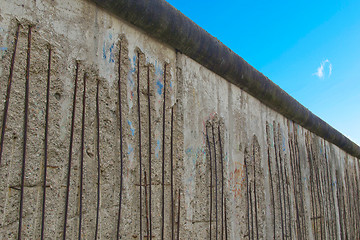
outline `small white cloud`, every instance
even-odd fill
[[[328,59],[327,59],[323,61],[322,61],[319,67],[318,67],[316,72],[312,74],[320,78],[321,79],[323,79],[325,76],[325,70],[328,69],[328,77],[330,77],[332,73],[332,69],[333,69],[332,65]],[[328,68],[325,68],[326,67]]]

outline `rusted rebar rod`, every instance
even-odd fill
[[[206,139],[208,147],[209,156],[210,170],[210,201],[209,218],[209,239],[211,239],[212,235],[212,190],[213,186],[212,185],[212,165],[211,150],[207,125],[206,127]]]
[[[148,106],[148,123],[149,133],[148,140],[149,144],[148,157],[149,185],[149,228],[150,228],[149,232],[150,236],[150,240],[152,239],[152,216],[151,205],[152,201],[151,196],[152,173],[151,164],[152,159],[151,154],[152,147],[151,142],[152,139],[151,134],[152,134],[151,127],[151,110],[150,91],[150,68],[148,65],[147,70],[147,84]]]
[[[86,81],[87,75],[88,74],[84,73],[83,82],[83,90],[82,119],[81,139],[80,158],[80,174],[79,199],[79,222],[78,239],[81,240],[82,219],[82,212],[83,204],[82,206],[83,200],[83,182],[84,162],[84,152],[85,132],[85,118],[86,98]]]
[[[145,192],[145,205],[146,219],[147,233],[146,237],[148,240],[150,236],[149,233],[150,235],[149,226],[149,220],[148,207],[148,203],[147,198],[148,200],[147,196],[148,198],[147,189],[147,183],[146,170],[144,170],[144,176]]]
[[[121,42],[119,46],[118,67],[118,97],[119,115],[120,135],[120,180],[119,201],[118,212],[117,225],[117,229],[116,240],[120,239],[120,232],[121,212],[122,205],[123,177],[123,139],[122,118],[122,108],[121,87],[121,62],[122,58],[121,57],[122,50],[122,46]]]
[[[49,101],[50,95],[50,85],[51,65],[51,56],[52,52],[51,47],[49,47],[48,56],[48,66],[47,83],[46,100],[45,121],[44,145],[44,163],[43,168],[44,166],[43,179],[43,192],[42,207],[41,228],[41,234],[40,239],[43,240],[44,238],[45,215],[46,194],[47,173],[48,148],[48,127],[49,111],[49,107],[50,99]]]
[[[31,40],[32,26],[29,26],[28,33],[28,42],[27,55],[26,68],[25,95],[24,117],[23,143],[23,152],[22,161],[21,182],[20,202],[19,213],[18,239],[20,240],[21,238],[22,223],[23,215],[23,201],[24,189],[26,161],[27,139],[28,122],[29,102],[29,82],[30,64],[31,42]]]
[[[178,216],[177,223],[177,240],[180,240],[180,195],[181,197],[180,192],[180,188],[178,191],[178,214],[177,218]]]
[[[100,200],[101,195],[100,194],[100,182],[101,178],[100,177],[101,167],[100,148],[100,123],[99,104],[99,85],[100,81],[98,80],[97,79],[96,99],[96,135],[97,133],[96,140],[96,151],[98,163],[97,166],[97,198],[96,217],[96,221],[95,236],[95,240],[97,240],[98,235],[99,221]]]
[[[0,165],[1,167],[1,162],[3,150],[3,146],[5,134],[7,118],[8,110],[10,99],[10,97],[12,82],[14,67],[16,55],[17,46],[18,42],[20,28],[20,24],[18,23],[15,37],[14,44],[14,49],[11,61],[10,70],[8,81],[4,108],[3,113],[2,126],[0,144]]]
[[[74,130],[75,120],[76,106],[76,102],[77,84],[78,80],[79,62],[76,62],[76,69],[74,89],[73,100],[72,118],[71,123],[70,139],[69,150],[68,162],[67,179],[66,191],[65,202],[64,222],[63,227],[63,240],[66,240],[67,222],[68,213],[69,197],[70,182],[71,172],[72,155],[73,141]]]
[[[161,224],[161,239],[164,240],[164,228],[165,212],[164,208],[165,204],[165,188],[164,190],[165,182],[165,126],[166,106],[166,63],[164,66],[164,81],[163,94],[164,92],[163,99],[164,97],[163,102],[163,127],[162,146],[162,210],[161,217],[162,215]]]
[[[221,240],[225,239],[224,238],[224,170],[223,157],[222,144],[221,137],[220,124],[219,122],[218,128],[218,132],[219,150],[220,154],[221,172]]]
[[[140,99],[140,53],[138,53],[137,58],[137,103],[138,115],[139,143],[139,198],[140,218],[140,227],[139,225],[140,231],[140,240],[142,240],[142,192],[142,152],[141,133],[141,118]]]
[[[218,201],[217,203],[218,197],[218,185],[217,168],[217,161],[216,146],[214,130],[214,126],[212,124],[212,133],[214,149],[214,163],[215,181],[215,222],[215,227],[216,233],[215,231],[216,240],[218,239]]]
[[[173,127],[174,109],[172,106],[171,111],[171,139],[170,148],[171,172],[171,220],[172,236],[172,240],[174,240],[174,218],[175,220],[174,211],[174,197],[173,180]]]

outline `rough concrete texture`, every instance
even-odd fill
[[[265,106],[261,102],[174,49],[149,37],[139,30],[85,0],[23,1],[4,0],[0,12],[0,123],[1,131],[0,148],[0,239],[24,239],[63,239],[66,232],[66,239],[156,239],[360,239],[359,170],[358,159],[301,127]]]

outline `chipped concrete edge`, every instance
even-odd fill
[[[220,76],[239,87],[262,102],[262,103],[281,114],[328,141],[336,145],[356,158],[360,158],[360,147],[306,108],[269,79],[222,43],[164,0],[88,0],[109,11],[146,32],[150,36],[155,38],[171,46],[180,52],[186,55]]]

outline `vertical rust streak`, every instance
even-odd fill
[[[285,186],[284,175],[283,168],[285,168],[285,164],[283,161],[281,153],[281,146],[279,146],[278,152],[279,162],[279,166],[281,178],[281,182],[278,183],[280,183],[282,187],[280,190],[282,192],[281,196],[282,194],[283,212],[283,218],[284,222],[283,223],[284,233],[284,237],[287,238],[287,216],[286,205]],[[280,125],[278,125],[278,128],[277,143],[280,143],[281,141],[280,136],[282,136],[280,130]]]
[[[251,188],[249,182],[248,173],[246,157],[246,152],[245,154],[244,161],[246,177],[246,181],[247,195],[247,217],[248,233],[249,240],[251,236],[250,219],[250,204],[251,192],[250,194]]]
[[[221,220],[222,224],[221,225],[221,240],[225,239],[224,238],[224,167],[223,160],[222,143],[221,138],[220,123],[218,126],[218,133],[219,149],[220,153],[221,171],[221,209]],[[226,232],[226,229],[225,230]]]
[[[120,183],[119,200],[118,213],[117,226],[117,230],[116,239],[118,240],[120,237],[120,232],[121,212],[122,205],[123,177],[123,143],[122,116],[122,109],[121,88],[121,53],[122,47],[121,42],[119,47],[118,68],[118,97],[119,115],[120,135]]]
[[[282,199],[281,188],[280,174],[278,158],[277,142],[276,137],[277,133],[276,132],[276,126],[275,121],[273,125],[274,141],[274,149],[276,165],[278,182],[278,190],[280,205],[281,224],[281,226],[282,239],[284,239],[284,230],[283,225],[284,227],[283,218]]]
[[[43,186],[42,212],[41,227],[41,235],[40,239],[43,240],[44,238],[45,215],[46,192],[47,163],[48,157],[48,129],[49,109],[50,86],[50,82],[51,62],[51,47],[49,47],[48,64],[47,84],[46,99],[45,127],[44,140],[44,159]]]
[[[149,148],[148,152],[149,156],[148,162],[149,172],[149,221],[150,235],[150,239],[152,239],[152,223],[151,204],[151,185],[152,177],[151,160],[152,162],[151,153],[152,148],[151,143],[151,115],[150,88],[150,69],[148,65],[147,72],[147,83],[148,105],[148,121],[149,127],[148,125],[149,131],[149,135],[148,139],[149,143]]]
[[[97,130],[96,128],[97,136],[97,140],[96,147],[98,164],[97,169],[97,200],[96,219],[95,239],[96,240],[98,235],[99,221],[100,200],[100,172],[101,168],[100,149],[100,124],[99,105],[99,80],[97,81],[96,100],[96,122]]]
[[[177,218],[178,216],[177,223],[177,240],[180,240],[180,188],[178,191],[178,214]]]
[[[268,122],[266,126],[267,141],[267,145],[268,163],[269,173],[271,192],[271,202],[273,209],[273,239],[275,239],[276,229],[276,223],[275,206],[274,191],[273,184],[271,166],[270,148],[270,138]]]
[[[301,221],[301,235],[303,240],[305,237],[306,230],[305,221],[305,212],[303,200],[304,199],[303,194],[303,190],[302,185],[303,187],[302,178],[300,158],[300,155],[298,143],[297,138],[297,133],[295,129],[294,130],[294,146],[295,164],[294,166],[297,178],[298,185],[299,191],[299,195],[300,195],[299,199],[300,199],[298,203],[299,203],[299,207],[301,211],[300,219]]]
[[[347,192],[346,193],[347,202],[348,216],[349,221],[348,221],[350,226],[353,226],[349,228],[349,238],[352,239],[353,239],[353,235],[352,233],[354,225],[355,225],[352,220],[352,211],[353,207],[351,203],[352,194],[351,194],[352,192],[350,188],[349,177],[348,177],[349,175],[346,167],[345,170],[345,183]]]
[[[141,118],[140,99],[140,55],[138,52],[137,63],[137,95],[138,115],[139,143],[139,198],[140,204],[139,202],[140,212],[140,240],[142,240],[142,150],[141,145],[142,147],[141,140]]]
[[[212,182],[212,163],[211,152],[211,148],[208,133],[208,129],[206,126],[206,137],[208,148],[209,153],[210,173],[210,207],[209,216],[210,214],[209,221],[209,232],[210,236],[209,239],[211,239],[212,235],[212,187],[213,189]]]
[[[144,176],[145,192],[145,206],[146,218],[147,234],[146,238],[149,239],[150,235],[148,234],[150,234],[149,229],[149,218],[148,209],[147,192],[147,183],[146,170],[144,170]]]
[[[78,239],[81,240],[82,217],[82,211],[83,205],[82,207],[83,197],[83,178],[84,158],[84,152],[85,132],[85,117],[86,97],[86,79],[87,75],[88,74],[84,73],[83,82],[83,92],[82,121],[81,140],[81,148],[80,152],[81,156],[80,161],[80,184],[79,188],[80,192],[79,201],[80,201],[79,208],[79,222]]]
[[[318,203],[318,207],[320,212],[320,216],[317,216],[320,222],[320,239],[323,239],[323,222],[322,203],[321,205],[322,201],[322,196],[320,196],[320,189],[319,191],[320,186],[320,182],[319,175],[321,174],[319,171],[318,164],[318,160],[315,158],[313,149],[312,148],[312,144],[310,141],[310,149],[314,163],[314,173],[316,184],[315,188],[316,190],[317,197]],[[316,212],[318,212],[317,209]]]
[[[174,222],[175,218],[174,213],[174,197],[173,180],[173,117],[174,113],[173,110],[173,106],[171,109],[171,136],[170,151],[171,169],[171,218],[172,236],[172,240],[174,240]]]
[[[32,26],[29,26],[28,35],[27,61],[26,68],[26,73],[25,92],[25,96],[24,117],[24,121],[23,142],[23,151],[22,162],[21,183],[20,203],[19,214],[18,239],[21,239],[22,222],[23,214],[23,199],[24,191],[25,173],[26,155],[27,139],[28,119],[29,97],[29,80],[30,64],[31,42],[31,36]]]
[[[317,233],[316,210],[316,203],[314,194],[315,194],[314,188],[313,171],[312,156],[308,141],[307,142],[307,138],[305,138],[305,142],[307,150],[308,159],[310,170],[310,190],[312,206],[312,218],[314,222],[314,231],[315,239],[317,239]]]
[[[342,211],[341,199],[340,192],[340,188],[339,183],[340,185],[339,179],[338,172],[336,169],[335,179],[336,177],[336,184],[335,186],[336,188],[338,207],[337,211],[338,210],[340,230],[340,239],[342,240],[343,238],[343,231],[344,233],[343,226],[343,220]]]
[[[253,210],[252,197],[252,192],[251,185],[250,183],[249,191],[250,207],[251,217],[250,215],[251,219],[251,236],[252,240],[254,240],[254,222],[253,224],[254,216]]]
[[[166,105],[166,63],[164,66],[164,84],[163,91],[164,95],[163,104],[163,125],[162,148],[162,210],[161,217],[162,215],[161,224],[161,239],[164,240],[164,232],[165,208],[164,210],[165,202],[165,188],[164,190],[165,182],[165,125]]]
[[[297,185],[300,183],[297,183],[295,169],[293,161],[297,161],[295,160],[295,156],[294,149],[291,137],[289,135],[289,140],[288,144],[289,144],[290,157],[291,173],[293,181],[293,187],[295,204],[296,212],[296,223],[297,233],[298,239],[302,239],[301,228],[300,224],[299,209],[298,204]]]
[[[213,138],[214,152],[214,163],[215,181],[215,209],[216,223],[215,221],[216,226],[215,228],[216,230],[215,235],[217,240],[218,238],[218,202],[217,204],[218,196],[218,190],[217,185],[218,187],[217,167],[216,144],[215,139],[214,128],[212,124],[212,134]]]
[[[0,143],[0,165],[1,167],[1,162],[3,149],[3,145],[4,141],[6,126],[8,110],[9,105],[10,97],[12,82],[14,68],[16,53],[18,40],[20,28],[20,24],[18,24],[16,33],[15,38],[14,45],[14,49],[11,61],[10,70],[8,81],[7,88],[5,103],[3,112],[2,127]]]
[[[63,240],[65,240],[66,239],[67,221],[68,212],[69,198],[70,181],[71,171],[72,154],[73,142],[74,128],[75,122],[76,102],[76,98],[77,88],[78,76],[79,64],[77,61],[76,66],[75,84],[74,88],[73,101],[72,118],[71,123],[70,142],[69,147],[68,166],[67,177],[66,194],[65,205],[64,222],[63,229]]]
[[[332,210],[333,208],[333,204],[331,196],[331,182],[329,170],[329,163],[327,155],[326,144],[325,140],[324,142],[324,158],[326,165],[326,170],[325,168],[326,174],[326,186],[328,201],[328,221],[330,221],[330,225],[329,228],[330,232],[330,236],[331,238],[335,238],[335,231],[332,218],[330,217],[333,216],[335,216],[335,212],[334,215]]]
[[[259,235],[258,230],[259,229],[258,224],[258,220],[257,211],[258,213],[257,205],[256,182],[256,163],[258,159],[256,159],[255,147],[253,144],[253,154],[254,176],[253,180],[254,182],[254,204],[255,216],[256,234],[257,240],[259,239]]]
[[[286,198],[287,202],[288,211],[289,221],[289,236],[291,240],[292,238],[292,223],[291,218],[292,220],[291,211],[290,204],[289,187],[288,181],[287,168],[285,164],[285,160],[284,162],[284,170],[285,178],[286,190],[287,200]]]
[[[326,144],[324,140],[325,157],[326,165],[326,173],[328,181],[328,196],[330,203],[330,216],[329,216],[331,219],[331,216],[336,216],[334,209],[334,197],[332,185],[332,180],[330,172],[328,156],[327,155]],[[335,238],[336,235],[337,237],[337,227],[335,226],[335,222],[332,218],[331,221],[331,227],[332,235],[331,237]]]

